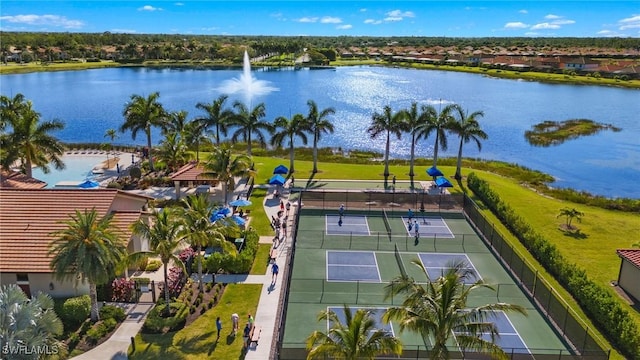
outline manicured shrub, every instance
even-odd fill
[[[180,302],[174,302],[170,304],[172,317],[163,317],[163,313],[167,305],[166,304],[155,306],[148,314],[142,330],[147,333],[163,333],[169,331],[174,331],[183,327],[185,323],[189,311],[186,305]]]
[[[135,299],[135,285],[133,280],[128,280],[124,278],[116,278],[112,283],[112,296],[111,300],[115,302],[133,302]]]
[[[156,271],[162,266],[162,262],[160,260],[156,259],[151,259],[153,260],[149,260],[146,266],[145,271],[151,272]]]
[[[102,338],[108,333],[107,328],[103,321],[95,324],[92,328],[88,330],[85,339],[88,344],[93,345],[97,344],[98,341]]]
[[[75,297],[65,300],[62,306],[61,312],[59,315],[66,329],[71,329],[77,327],[90,316],[91,306],[91,301],[89,295],[82,295],[84,296]]]
[[[126,316],[126,315],[123,309],[119,307],[111,305],[104,305],[100,310],[100,316],[101,320],[113,319],[117,321],[117,322],[121,322],[125,320]]]

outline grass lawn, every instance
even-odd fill
[[[267,217],[263,203],[264,198],[268,191],[265,189],[254,187],[250,200],[252,201],[252,205],[244,208],[251,211],[251,220],[249,226],[253,227],[257,231],[260,236],[271,236],[275,235],[273,228],[271,226],[271,219]],[[255,183],[259,185],[259,182]]]
[[[252,267],[250,271],[250,275],[265,275],[269,264],[269,255],[271,247],[271,244],[259,244],[255,259]]]
[[[194,323],[176,332],[164,334],[138,334],[135,338],[136,353],[132,353],[132,346],[129,347],[129,358],[133,360],[140,359],[186,360],[193,359],[244,359],[242,331],[245,325],[248,314],[255,314],[260,296],[262,285],[248,284],[228,284],[219,304],[199,317]],[[231,316],[234,312],[239,314],[240,318],[238,336],[231,336]],[[216,332],[215,320],[219,315],[223,324],[220,339],[216,340]]]
[[[55,71],[78,70],[83,70],[96,68],[117,67],[121,65],[112,61],[105,60],[98,62],[59,62],[44,64],[39,62],[35,62],[24,64],[12,63],[0,65],[0,74],[14,74],[19,73],[42,72]]]

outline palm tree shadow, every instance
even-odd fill
[[[590,236],[589,235],[584,233],[579,229],[571,230],[567,230],[561,229],[561,232],[562,230],[564,236],[572,238],[578,240],[582,240],[586,239]]]
[[[316,182],[313,180],[316,174],[314,173],[312,173],[309,177],[306,184],[305,188],[309,188]]]

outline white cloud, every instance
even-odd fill
[[[157,8],[150,5],[146,5],[137,9],[139,11],[147,11],[151,12],[156,11],[160,11],[164,10],[161,8]]]
[[[352,28],[352,25],[348,24],[343,24],[345,25],[340,25],[336,27],[336,29],[343,30],[347,30]]]
[[[413,12],[409,11],[394,10],[387,13],[385,14],[389,17],[398,17],[402,18],[407,17],[415,17],[415,15]]]
[[[544,17],[544,18],[549,20],[558,19],[562,17],[557,15],[551,14],[549,14]]]
[[[620,33],[616,31],[610,30],[602,30],[596,33],[596,34],[601,36],[608,37],[626,37],[630,36],[628,34]]]
[[[574,24],[575,22],[574,20],[570,20],[566,19],[568,20],[555,20],[551,22],[551,24],[556,25],[567,25]]]
[[[520,14],[528,14],[528,11],[526,9],[523,9],[518,11]]]
[[[184,6],[184,3],[180,2],[177,2],[173,4],[176,6]]]
[[[314,23],[318,21],[318,17],[303,17],[301,18],[296,20],[297,22],[306,23]]]
[[[358,11],[363,12],[367,12],[367,9],[366,8],[362,8]]]
[[[633,14],[632,17],[626,18],[618,21],[619,26],[619,30],[623,30],[636,28],[640,28],[640,15]]]
[[[336,17],[325,16],[319,21],[322,23],[337,24],[342,23],[342,20],[340,18]]]
[[[382,20],[367,19],[365,20],[364,21],[365,24],[370,24],[377,25],[382,23]]]
[[[530,26],[526,24],[521,22],[509,22],[504,25],[505,30],[506,29],[520,29],[527,28]]]
[[[67,19],[66,17],[57,15],[38,15],[30,14],[28,15],[2,16],[1,15],[0,20],[11,23],[31,25],[60,27],[70,29],[76,29],[81,28],[85,25],[84,21]]]
[[[401,17],[388,17],[384,18],[384,21],[389,22],[394,22],[401,21],[404,19]]]
[[[131,29],[121,29],[115,28],[117,29],[111,29],[110,32],[113,33],[126,33],[124,34],[131,33],[135,33],[138,31]]]
[[[544,23],[540,23],[535,25],[530,28],[532,30],[540,30],[555,29],[559,29],[560,27],[560,25],[559,25],[546,22]]]

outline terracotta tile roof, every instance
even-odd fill
[[[619,257],[628,261],[635,266],[640,269],[640,249],[620,249],[616,251]]]
[[[173,181],[192,181],[211,180],[215,180],[212,178],[208,178],[201,175],[204,170],[198,163],[194,162],[190,162],[175,172],[171,177]]]
[[[47,183],[43,181],[33,178],[19,172],[13,171],[0,171],[0,188],[32,189],[38,189],[46,187]]]
[[[146,203],[147,197],[130,194],[114,189],[97,189],[93,190],[71,189],[67,190],[51,189],[27,190],[1,189],[0,197],[0,272],[19,272],[42,273],[50,272],[49,264],[50,260],[48,253],[49,245],[53,238],[50,234],[65,227],[61,222],[69,219],[69,215],[79,210],[95,208],[101,217],[109,213],[114,213],[114,225],[121,230],[124,238],[128,240],[131,236],[131,232],[127,226],[139,218],[143,207]],[[138,201],[130,201],[131,197]]]

